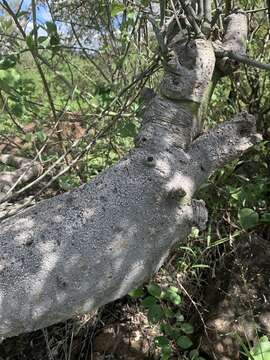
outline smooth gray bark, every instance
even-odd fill
[[[90,182],[73,191],[43,202],[1,223],[0,236],[0,335],[6,337],[41,328],[83,313],[121,297],[149,278],[162,264],[172,246],[178,242],[184,242],[193,225],[204,227],[207,219],[207,212],[202,201],[190,200],[199,185],[218,167],[233,159],[258,141],[253,116],[239,113],[233,120],[221,124],[207,133],[193,140],[199,133],[199,113],[212,79],[215,65],[215,57],[211,43],[205,40],[196,40],[186,44],[177,44],[175,48],[175,58],[171,65],[177,71],[167,73],[161,86],[163,96],[156,96],[150,102],[144,114],[142,126],[136,141],[136,146],[123,159]]]

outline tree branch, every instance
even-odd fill
[[[196,174],[195,179],[195,188],[197,188],[218,168],[223,166],[227,163],[240,156],[245,151],[258,142],[262,140],[261,135],[257,134],[255,117],[245,112],[235,115],[232,120],[224,122],[215,127],[207,133],[195,140],[190,149],[189,155],[191,159],[192,166],[192,170],[189,171]]]
[[[231,51],[227,51],[223,49],[220,49],[216,48],[215,51],[216,56],[219,58],[229,58],[241,63],[254,67],[264,70],[270,71],[270,64],[268,64],[262,63],[254,59],[249,58],[248,56],[235,53]]]
[[[33,179],[37,177],[41,174],[43,169],[42,165],[35,161],[32,161],[28,159],[8,154],[0,154],[0,163],[11,166],[16,168],[18,170],[10,171],[6,171],[0,172],[0,192],[1,198],[5,198],[7,194],[12,192],[12,191],[16,186],[25,184]]]

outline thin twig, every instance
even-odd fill
[[[71,28],[76,40],[78,43],[80,47],[80,48],[89,62],[98,70],[105,80],[109,83],[111,83],[111,82],[99,65],[97,64],[87,52],[83,46],[77,34],[73,23],[71,23]]]
[[[187,4],[186,4],[185,0],[179,0],[180,3],[187,18],[187,19],[192,27],[197,37],[204,38],[204,34],[203,34],[194,17],[193,14],[191,5]]]
[[[244,55],[237,54],[231,51],[221,50],[216,50],[215,52],[216,56],[221,58],[223,57],[227,57],[231,59],[235,60],[241,63],[254,67],[264,70],[270,71],[270,64],[266,64],[250,58],[248,56]]]

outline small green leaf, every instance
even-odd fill
[[[169,288],[170,293],[171,292],[173,292],[178,293],[179,291],[179,289],[177,287],[171,286]]]
[[[165,353],[162,352],[160,359],[161,360],[169,360],[170,358],[170,352],[169,354]]]
[[[179,347],[185,350],[189,348],[193,345],[193,343],[190,338],[184,335],[185,336],[180,336],[177,340],[176,342]]]
[[[148,292],[153,296],[159,299],[161,297],[162,291],[160,287],[158,285],[154,284],[149,284],[147,287]]]
[[[268,336],[264,336],[260,338],[258,343],[251,349],[250,354],[250,360],[270,360],[270,343],[267,337]]]
[[[253,227],[257,225],[259,220],[259,215],[253,210],[249,208],[244,208],[239,211],[239,220],[241,225],[244,229],[248,229]]]
[[[46,139],[46,134],[41,130],[35,132],[36,137],[40,142],[44,142]]]
[[[173,330],[173,328],[170,324],[166,323],[162,323],[160,326],[160,330],[166,334],[167,335],[172,336]]]
[[[193,325],[189,323],[183,323],[181,326],[181,330],[186,334],[193,334],[194,330]]]
[[[54,35],[53,33],[50,37],[50,44],[51,46],[55,46],[59,45],[60,41],[60,38],[58,34],[56,32]]]
[[[55,23],[53,22],[47,21],[46,23],[46,27],[48,34],[53,34],[57,33],[57,27]]]
[[[149,296],[147,297],[143,300],[141,304],[142,304],[143,307],[148,308],[156,304],[156,300],[153,296]]]
[[[26,11],[20,11],[20,12],[16,14],[16,18],[18,19],[23,16],[28,15],[28,12]]]
[[[13,55],[8,55],[0,59],[0,69],[5,70],[14,67],[16,64],[18,59],[17,56]]]
[[[112,3],[111,10],[111,16],[113,17],[124,11],[125,7],[125,5],[121,3],[114,3],[113,5]]]
[[[162,320],[164,317],[164,313],[162,309],[159,304],[155,304],[150,307],[149,306],[148,314],[148,318],[151,323],[155,324]]]
[[[165,313],[166,318],[173,318],[175,315],[172,309],[168,308],[165,308],[164,311],[164,315]]]
[[[156,337],[155,337],[154,341],[155,345],[160,347],[164,347],[169,345],[169,340],[164,336],[158,336]]]
[[[196,349],[192,350],[191,350],[189,354],[189,356],[190,360],[197,360],[199,356],[199,351]]]
[[[178,292],[178,289],[174,287],[170,287],[166,292],[166,298],[170,301],[175,305],[177,305],[181,304],[182,300],[180,296],[177,292]]]
[[[38,39],[38,43],[40,43],[40,44],[47,40],[49,38],[46,36],[39,36]]]
[[[31,33],[26,37],[26,43],[30,50],[33,50],[35,47],[35,41]]]
[[[133,290],[128,293],[130,297],[131,296],[133,298],[138,298],[144,295],[144,292],[142,287],[139,287]]]
[[[270,213],[264,213],[261,218],[261,222],[268,224],[270,224]]]
[[[184,320],[184,315],[179,312],[177,312],[175,316],[176,320],[179,322],[183,322]]]
[[[210,266],[205,264],[194,264],[196,265],[192,265],[191,268],[210,268]]]
[[[140,1],[142,5],[146,7],[147,6],[150,4],[150,0],[142,0]]]
[[[11,105],[10,108],[11,113],[17,117],[21,117],[23,113],[24,107],[23,109],[23,104],[19,102],[16,103]]]

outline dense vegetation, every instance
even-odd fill
[[[140,115],[151,92],[147,87],[157,88],[168,54],[163,52],[160,30],[166,21],[180,8],[178,2],[168,1],[76,1],[61,0],[23,2],[2,0],[0,12],[0,106],[0,152],[40,162],[44,171],[29,182],[18,181],[6,190],[0,188],[1,199],[0,210],[1,219],[7,216],[6,208],[13,213],[15,203],[25,207],[41,200],[69,190],[86,182],[122,157],[133,145],[140,122]],[[263,140],[242,157],[215,173],[200,189],[198,196],[206,201],[209,212],[209,222],[206,230],[201,232],[194,227],[187,245],[174,250],[167,264],[156,276],[151,283],[133,291],[125,301],[145,312],[152,327],[156,329],[156,335],[151,340],[163,360],[171,357],[198,360],[203,359],[200,340],[204,325],[204,290],[239,239],[257,236],[270,241],[270,155],[269,150],[270,142],[270,82],[269,71],[241,64],[233,74],[220,80],[213,94],[204,127],[211,127],[243,109],[256,116],[258,128],[263,135]],[[261,63],[268,63],[270,59],[269,9],[263,0],[240,0],[237,5],[246,11],[249,23],[248,55]],[[258,330],[257,343],[246,343],[246,339],[240,339],[243,358],[251,360],[270,359],[270,344],[265,333]],[[223,24],[225,15],[230,12],[230,0],[213,9],[213,13],[217,13],[217,23]],[[59,347],[56,359],[71,359],[71,353],[64,355],[64,345]],[[222,30],[214,26],[212,30],[212,38],[222,38]],[[2,163],[0,153],[0,171],[11,170],[10,164]],[[68,341],[72,350],[73,332],[64,341]],[[261,356],[261,348],[266,349]],[[45,11],[46,18],[40,15]]]

